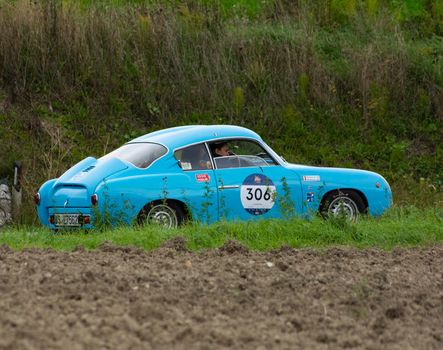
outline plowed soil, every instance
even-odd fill
[[[99,249],[88,252],[80,247],[72,252],[33,249],[15,252],[4,246],[0,248],[0,349],[89,349],[93,348],[120,349],[337,349],[345,348],[368,349],[443,349],[443,246],[386,251],[337,248],[325,250],[296,250],[285,248],[265,253],[253,252],[232,241],[219,249],[195,253],[187,251],[183,240],[176,238],[157,250],[148,252],[135,248],[119,248],[104,243]]]

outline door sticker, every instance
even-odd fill
[[[304,176],[303,177],[303,181],[307,182],[312,181],[316,182],[320,181],[320,176],[318,175],[306,175]]]
[[[203,174],[197,174],[195,175],[197,183],[198,182],[208,182],[210,181],[210,177],[209,174],[205,173],[201,173]]]
[[[276,188],[271,179],[262,174],[251,174],[245,178],[241,187],[240,192],[241,202],[244,209],[249,213],[253,215],[261,215],[269,211],[274,205],[277,192],[276,193]]]
[[[314,202],[314,192],[307,192],[307,200],[305,201],[310,202]]]

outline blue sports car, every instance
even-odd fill
[[[222,125],[176,127],[153,132],[135,139],[99,159],[89,157],[81,161],[65,172],[60,178],[50,180],[43,184],[35,196],[39,217],[42,223],[52,229],[71,227],[91,228],[104,221],[112,224],[155,223],[169,227],[175,227],[188,220],[210,223],[221,219],[232,220],[248,220],[262,218],[285,218],[292,215],[304,217],[319,213],[326,217],[341,215],[350,220],[355,220],[361,212],[375,216],[380,215],[392,204],[392,194],[388,182],[379,174],[362,170],[308,166],[288,163],[268,146],[259,135],[243,127]]]

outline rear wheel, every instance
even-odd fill
[[[167,228],[175,228],[182,224],[185,220],[185,216],[183,208],[179,205],[173,202],[161,202],[157,202],[151,203],[145,206],[139,215],[138,220],[139,225],[154,224]]]
[[[356,221],[359,215],[367,210],[364,202],[360,195],[354,191],[350,190],[343,190],[341,191],[335,191],[328,194],[326,196],[322,202],[321,211],[322,216],[326,218],[338,218],[342,217],[349,221]]]

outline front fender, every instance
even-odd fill
[[[337,191],[348,189],[362,193],[368,204],[368,210],[369,214],[376,216],[380,215],[392,205],[392,193],[389,185],[385,179],[379,174],[369,171],[353,169],[330,168],[299,166],[294,166],[292,169],[300,176],[302,188],[303,204],[308,214],[318,212],[320,204],[325,196],[332,191]]]

